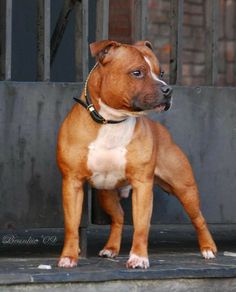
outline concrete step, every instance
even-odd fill
[[[217,237],[219,252],[216,259],[206,260],[201,257],[197,244],[194,232],[190,227],[186,228],[182,227],[178,230],[169,227],[155,228],[151,230],[150,239],[149,257],[150,261],[150,268],[146,270],[137,269],[131,270],[126,269],[125,264],[127,260],[132,237],[132,227],[125,227],[121,253],[116,259],[99,258],[97,255],[105,242],[108,234],[108,227],[100,227],[93,226],[88,229],[88,257],[80,259],[77,267],[72,269],[63,269],[57,267],[57,262],[60,252],[57,246],[54,250],[50,249],[38,250],[29,249],[23,250],[2,250],[0,260],[0,291],[42,291],[46,289],[50,291],[158,291],[166,292],[177,291],[236,291],[236,254],[235,233],[230,236],[225,237],[225,242],[223,239],[227,230],[221,231],[218,230]],[[39,269],[39,265],[46,265],[51,267],[51,269]]]

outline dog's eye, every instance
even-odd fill
[[[132,71],[131,74],[133,76],[136,78],[140,78],[144,77],[144,75],[142,71],[140,70],[134,70],[136,71]]]
[[[160,74],[159,78],[160,77],[161,80],[164,76],[164,71],[161,71]]]

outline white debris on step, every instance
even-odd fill
[[[40,264],[38,267],[38,269],[45,269],[48,270],[53,268],[51,267],[53,266],[49,265]]]
[[[225,256],[236,257],[236,253],[234,252],[230,252],[226,251],[222,254]]]

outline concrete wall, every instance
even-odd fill
[[[63,227],[63,221],[61,203],[61,178],[56,165],[55,155],[57,134],[60,124],[73,103],[72,97],[80,92],[81,84],[69,83],[32,83],[0,82],[0,228],[28,228],[51,227]],[[203,212],[210,223],[219,223],[223,224],[236,223],[236,215],[235,211],[236,201],[236,127],[236,88],[218,88],[200,87],[196,88],[184,87],[176,87],[174,93],[174,103],[171,111],[158,115],[152,116],[153,119],[160,119],[170,130],[176,141],[185,151],[189,157],[192,164],[201,194]],[[153,223],[169,223],[176,224],[189,222],[180,205],[174,197],[164,194],[156,188]],[[127,222],[131,222],[130,199],[124,201]],[[93,212],[95,222],[102,222],[102,217],[97,218]],[[97,204],[94,209],[99,210]]]
[[[17,83],[12,83],[0,82],[0,203],[0,228],[11,228],[30,227],[34,228],[43,227],[62,227],[63,221],[61,203],[61,177],[56,165],[56,142],[58,129],[63,119],[73,103],[72,97],[78,94],[81,87],[75,84]]]
[[[202,209],[209,223],[236,223],[236,216],[235,212],[236,200],[236,117],[236,88],[202,87],[176,87],[174,93],[174,101],[172,110],[162,115],[160,119],[170,130],[173,135],[174,139],[182,148],[188,156],[192,165],[199,188],[202,202]],[[172,198],[168,199],[167,197],[160,194],[157,206],[159,215],[158,216],[160,221],[183,222],[186,220],[178,203]],[[164,204],[164,209],[161,208]]]

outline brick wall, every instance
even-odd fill
[[[182,68],[183,79],[182,84],[191,84],[196,85],[205,83],[205,40],[206,42],[204,31],[204,0],[188,0],[184,2],[184,8],[183,31],[183,70]]]
[[[221,0],[220,14],[220,18],[221,22],[219,34],[219,85],[236,85],[236,0]]]
[[[131,43],[132,39],[132,25],[131,21],[132,13],[132,0],[110,0],[109,13],[109,35],[110,39],[126,43]]]
[[[185,85],[204,85],[206,72],[205,67],[205,52],[207,39],[205,35],[206,15],[206,0],[184,0],[184,7],[183,34],[183,63],[182,72],[183,76],[182,83]],[[217,85],[236,85],[236,0],[220,0],[219,31],[218,60],[218,80]],[[166,73],[166,78],[168,79],[170,52],[170,29],[169,25],[170,17],[170,0],[147,0],[148,4],[148,30],[147,39],[151,41],[154,47],[155,52],[159,58]],[[133,0],[110,0],[110,25],[109,32],[110,38],[129,43],[132,41],[132,30],[131,15]]]
[[[153,44],[154,52],[158,57],[162,65],[162,69],[163,69],[165,73],[165,77],[168,81],[169,64],[170,56],[170,26],[169,28],[170,0],[162,0],[158,1],[154,0],[148,0],[148,30],[147,39]]]
[[[205,65],[206,61],[205,56],[206,43],[207,41],[205,32],[206,18],[206,0],[184,0],[184,7],[183,34],[183,63],[182,72],[183,76],[182,83],[185,85],[205,85]],[[219,28],[218,61],[218,80],[217,85],[236,85],[236,0],[221,0],[220,3]],[[169,73],[169,58],[170,50],[169,37],[170,33],[169,26],[170,0],[149,0],[148,3],[149,7],[148,12],[148,39],[153,42],[156,52],[160,59],[164,64],[165,70]]]

